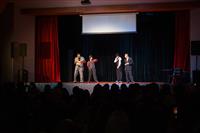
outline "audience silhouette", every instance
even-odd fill
[[[23,83],[6,83],[4,87],[1,90],[1,118],[2,122],[0,132],[9,133],[9,132],[34,133],[113,133],[144,133],[148,132],[159,133],[196,133],[200,131],[200,90],[199,85],[186,85],[180,84],[174,85],[164,84],[160,85],[153,83],[146,85],[142,85],[135,83],[128,86],[122,83],[120,87],[116,84],[108,85],[110,84],[101,85],[99,84],[95,85],[91,95],[88,90],[83,90],[77,86],[73,88],[73,94],[69,95],[67,88],[63,88],[61,81],[53,88],[49,85],[44,86],[44,91],[39,91],[40,89],[33,83],[26,85]]]

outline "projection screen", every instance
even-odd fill
[[[82,33],[85,34],[104,34],[121,33],[125,33],[136,32],[136,13],[117,13],[115,14],[98,14],[86,15],[82,15]]]

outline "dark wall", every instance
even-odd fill
[[[10,74],[11,76],[10,69],[11,69],[10,64],[11,55],[10,46],[10,41],[13,34],[14,26],[14,4],[11,3],[10,2],[2,12],[0,15],[0,41],[1,39],[0,48],[1,46],[0,51],[1,54],[0,59],[0,84],[4,82],[10,81]]]

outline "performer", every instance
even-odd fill
[[[83,74],[84,68],[83,63],[84,65],[85,61],[84,57],[81,56],[79,52],[77,55],[77,57],[75,57],[74,62],[75,66],[74,75],[74,81],[72,82],[77,82],[76,77],[77,79],[78,72],[80,76],[80,82],[84,82],[84,78]]]
[[[114,58],[114,62],[116,65],[116,74],[117,78],[116,82],[122,82],[122,68],[121,63],[122,59],[117,52],[115,59]]]
[[[125,68],[126,82],[131,82],[129,81],[133,82],[132,68],[133,61],[131,57],[129,57],[129,56],[126,52],[125,54]]]
[[[93,78],[95,82],[98,82],[96,74],[95,62],[96,64],[97,60],[98,59],[93,59],[93,57],[91,54],[89,57],[89,61],[87,63],[88,70],[89,74],[88,78],[88,82],[90,82],[91,77],[93,74]]]

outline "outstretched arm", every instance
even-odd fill
[[[93,62],[97,62],[99,60],[97,59],[93,59]]]

